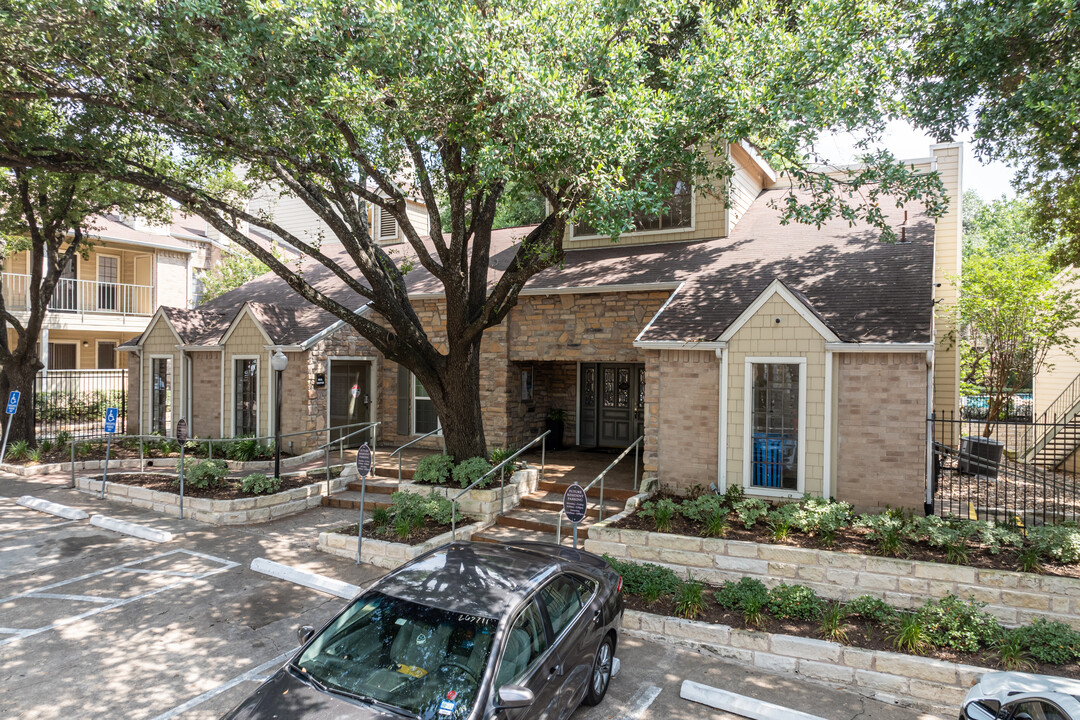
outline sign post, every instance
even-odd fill
[[[118,412],[117,408],[111,407],[106,408],[104,431],[107,437],[106,455],[101,488],[101,496],[103,499],[106,486],[109,462],[110,456],[112,435],[116,433],[117,427]]]
[[[574,549],[577,549],[578,543],[578,524],[583,521],[587,513],[587,498],[585,492],[579,484],[576,482],[565,489],[563,500],[563,512],[568,520],[573,524],[573,543]]]
[[[19,402],[21,395],[20,391],[14,390],[9,393],[6,409],[7,422],[5,427],[2,445],[0,448],[0,463],[2,463],[6,453],[6,449],[11,425],[18,407]]]
[[[361,479],[361,515],[358,524],[357,564],[361,564],[361,555],[365,502],[366,478],[371,473],[372,467],[372,453],[367,441],[357,450],[356,461],[356,466],[358,475]]]
[[[188,439],[188,429],[186,419],[181,418],[177,423],[176,430],[177,439],[180,446],[180,455],[178,469],[180,494],[179,497],[179,518],[183,519],[184,479],[184,464],[185,446]]]

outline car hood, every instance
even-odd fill
[[[996,672],[984,674],[980,679],[979,687],[985,697],[996,699],[1003,702],[1008,700],[1009,696],[1021,693],[1059,693],[1076,696],[1080,693],[1080,681],[1059,677],[1016,672]]]
[[[261,686],[239,706],[222,720],[282,720],[286,719],[307,720],[401,720],[401,716],[373,707],[352,703],[347,700],[320,691],[294,677],[286,668],[282,668]]]

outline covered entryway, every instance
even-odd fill
[[[643,434],[645,373],[645,365],[638,363],[582,363],[579,377],[580,417],[580,445],[584,447],[626,447]]]
[[[333,428],[370,421],[373,402],[371,380],[371,361],[358,359],[338,359],[330,358],[329,363],[329,426]],[[354,448],[371,441],[368,432],[348,438],[345,442],[345,447]],[[356,428],[331,431],[331,441],[354,432]],[[288,412],[287,408],[282,412]]]

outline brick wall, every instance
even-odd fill
[[[127,366],[128,370],[127,383],[127,395],[126,422],[125,433],[130,434],[139,434],[141,418],[140,413],[141,359],[140,353],[133,351],[125,351],[118,354],[118,364]]]
[[[881,508],[887,504],[896,507],[921,508],[924,502],[926,455],[926,391],[927,371],[924,353],[849,353],[839,355],[837,431],[836,498],[849,502],[861,509]]]
[[[698,484],[706,487],[717,480],[719,404],[718,382],[719,362],[713,351],[704,352],[664,350],[659,352],[659,362],[655,373],[659,382],[651,381],[647,367],[647,384],[656,385],[659,401],[658,417],[663,420],[654,431],[657,439],[653,452],[658,461],[659,478],[663,487],[681,491]]]
[[[190,436],[204,438],[221,436],[221,352],[191,352],[191,400],[192,414],[189,430]]]

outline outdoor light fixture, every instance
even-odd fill
[[[275,463],[274,478],[280,478],[281,434],[282,390],[282,375],[288,364],[288,357],[279,349],[271,356],[271,368],[276,374],[276,399],[275,422]]]

